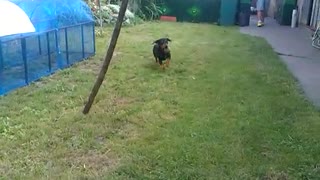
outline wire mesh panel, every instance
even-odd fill
[[[68,53],[68,56],[69,64],[72,64],[71,65],[75,63],[81,59],[84,58],[82,52],[82,46],[83,44],[82,39],[81,26],[75,26],[66,29],[66,36],[65,38],[67,39],[68,51],[63,53]]]
[[[83,36],[84,52],[85,57],[91,56],[91,55],[95,53],[95,26],[92,24],[90,24],[86,23],[88,24],[83,24]]]
[[[87,23],[76,26],[73,26],[61,29],[60,28],[59,35],[59,42],[61,55],[65,60],[66,58],[66,63],[67,65],[71,65],[81,60],[90,56],[95,53],[95,45],[94,24]]]
[[[24,39],[22,39],[22,43],[25,43],[26,48],[25,52],[26,54],[25,59],[26,57],[27,82],[31,82],[51,73],[52,71],[52,67],[53,63],[52,62],[55,58],[52,57],[52,54],[55,54],[56,50],[55,46],[55,42],[56,40],[54,32],[50,31],[52,32],[49,32],[33,36],[28,37]]]
[[[62,28],[40,33],[36,33],[25,36],[13,36],[4,38],[0,38],[0,95],[6,94],[9,91],[28,84],[54,72],[59,69],[62,69],[91,56],[95,54],[95,45],[94,22],[88,22],[77,25]]]
[[[13,40],[5,42],[0,42],[0,94],[3,94],[8,91],[12,89],[13,89],[26,85],[25,76],[25,71],[24,64],[22,56],[22,48],[21,41],[17,40]]]

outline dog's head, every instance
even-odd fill
[[[159,39],[153,42],[155,44],[159,45],[159,46],[162,50],[169,49],[168,47],[168,43],[171,42],[171,39],[167,38],[162,38],[160,39]]]

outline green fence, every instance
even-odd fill
[[[204,22],[211,23],[218,22],[220,14],[220,6],[221,0],[163,0],[163,1],[160,5],[164,13],[163,15],[173,16],[177,17],[177,21],[181,22],[185,21],[190,22]]]
[[[196,22],[217,23],[224,26],[235,25],[237,18],[238,13],[241,12],[250,15],[251,0],[162,0],[162,4],[158,4],[161,8],[164,13],[162,15],[175,16],[178,22]]]

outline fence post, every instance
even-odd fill
[[[21,41],[22,54],[22,58],[24,63],[25,75],[25,80],[26,84],[29,84],[28,69],[27,57],[26,46],[26,39],[24,38],[22,38]]]
[[[38,35],[38,39],[39,51],[40,56],[42,53],[41,43],[41,39],[40,35]]]
[[[2,82],[1,83],[2,80],[2,76],[4,65],[3,60],[4,62],[3,58],[2,43],[0,39],[0,95],[2,92],[2,84],[1,86]]]
[[[0,43],[0,71],[1,73],[4,67],[3,60],[4,62],[3,57],[2,44],[1,40]]]
[[[52,70],[52,67],[51,56],[50,43],[49,32],[46,32],[46,36],[47,46],[48,62],[49,68],[49,72],[53,71]]]
[[[95,35],[95,23],[94,22],[92,23],[93,29],[92,35],[93,41],[93,47],[94,49],[93,48],[94,52],[93,51],[94,55],[96,52],[96,48]]]
[[[66,52],[66,58],[68,66],[70,64],[69,61],[69,55],[68,40],[68,35],[67,28],[63,29],[65,30],[65,40],[66,50],[65,54]]]
[[[82,57],[85,58],[85,50],[84,47],[85,49],[84,42],[84,27],[83,26],[85,25],[81,24],[81,37],[82,51]]]

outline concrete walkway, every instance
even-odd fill
[[[261,28],[256,27],[256,18],[254,15],[251,19],[251,23],[249,27],[241,27],[240,30],[243,33],[251,35],[265,38],[274,49],[281,57],[281,58],[287,66],[288,68],[297,79],[300,83],[306,95],[310,101],[314,103],[314,105],[320,108],[320,50],[316,49],[311,46],[311,38],[312,32],[304,27],[293,28],[293,29],[289,26],[280,26],[274,19],[268,18],[266,19],[265,26]]]

